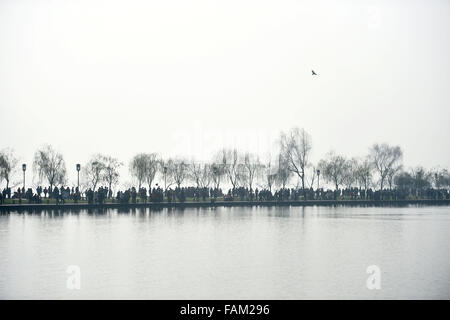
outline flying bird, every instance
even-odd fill
[[[312,75],[317,75],[314,71],[313,69],[312,71]]]

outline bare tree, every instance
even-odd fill
[[[39,179],[45,178],[48,182],[50,186],[50,193],[54,185],[60,184],[64,184],[66,181],[66,169],[65,162],[63,158],[62,154],[56,151],[49,145],[45,145],[40,149],[35,152],[33,164],[33,170],[38,173]]]
[[[158,154],[154,153],[149,153],[151,154],[144,154],[144,161],[146,162],[145,171],[145,178],[148,184],[149,190],[151,190],[153,181],[155,180],[156,173],[158,172],[159,161],[158,158]]]
[[[252,189],[253,183],[258,173],[261,169],[261,163],[258,156],[256,156],[250,153],[246,153],[244,156],[244,162],[243,166],[246,173],[245,173],[247,184],[248,182],[249,189]]]
[[[270,156],[270,154],[265,165],[261,166],[261,168],[263,172],[265,185],[264,187],[267,187],[271,192],[272,190],[272,186],[276,183],[277,179],[277,168],[272,164],[272,160]]]
[[[284,189],[286,186],[290,178],[291,178],[292,172],[289,168],[289,161],[286,156],[285,154],[280,153],[278,156],[278,166],[276,172],[276,181],[277,185]]]
[[[344,175],[343,179],[343,183],[347,188],[351,188],[357,180],[356,177],[357,164],[357,160],[355,158],[351,158],[353,159],[346,160],[346,164],[345,169],[343,175]]]
[[[296,127],[290,130],[287,134],[281,133],[281,152],[288,161],[288,166],[289,170],[295,173],[300,179],[302,183],[302,189],[306,188],[305,187],[305,175],[306,169],[309,164],[309,158],[312,147],[311,137],[304,129],[300,129]]]
[[[401,164],[396,164],[398,165],[394,165],[391,169],[389,169],[387,174],[386,177],[387,182],[389,186],[389,190],[392,190],[394,183],[395,176],[401,171],[403,167]]]
[[[434,186],[436,189],[445,188],[449,188],[450,186],[450,174],[448,170],[446,169],[435,168],[430,171],[432,174],[432,179]]]
[[[172,161],[172,168],[171,172],[173,179],[180,189],[181,185],[188,176],[188,166],[186,161],[181,159],[176,159]]]
[[[6,180],[6,188],[8,188],[10,183],[11,175],[16,167],[19,160],[15,157],[13,149],[9,148],[4,148],[0,153],[0,183],[2,178]]]
[[[336,190],[338,190],[340,185],[341,185],[345,182],[346,174],[348,170],[348,163],[344,156],[338,155],[331,151],[326,156],[326,158],[321,160],[318,165],[321,171],[324,180],[330,182],[334,184]]]
[[[101,160],[104,166],[102,181],[105,181],[108,185],[109,190],[112,192],[112,188],[116,185],[118,184],[119,178],[119,168],[124,164],[117,159],[110,156],[102,156]]]
[[[356,180],[361,188],[364,187],[366,197],[367,195],[367,191],[369,187],[372,183],[373,169],[373,165],[371,161],[367,158],[363,160],[358,160],[355,173],[356,176]]]
[[[383,190],[384,185],[387,177],[390,171],[394,168],[400,164],[402,157],[402,152],[399,146],[394,146],[392,147],[385,143],[381,144],[375,144],[371,147],[370,151],[369,156],[373,164],[375,169],[379,175],[380,179],[380,190]]]
[[[416,191],[423,190],[430,187],[431,186],[432,176],[431,172],[428,171],[424,168],[420,166],[412,170],[412,176],[414,180],[414,186],[416,190]]]
[[[1,154],[0,155],[0,186],[4,177],[3,174],[3,169],[6,165],[5,161]],[[7,184],[8,186],[8,183]]]
[[[168,160],[160,159],[159,164],[159,170],[162,175],[163,175],[164,183],[164,191],[166,191],[175,181],[173,180],[174,176],[173,172],[175,167],[174,160],[170,159]]]
[[[237,182],[237,187],[244,187],[249,185],[249,181],[250,177],[248,176],[248,172],[244,162],[245,160],[246,159],[242,156],[241,156],[237,166],[237,178],[238,184]]]
[[[85,166],[84,165],[82,170],[83,176],[83,180],[85,180],[85,185],[95,191],[98,184],[102,181],[104,177],[104,173],[105,165],[103,161],[103,156],[99,154],[94,154],[91,158]]]
[[[221,152],[218,157],[217,155],[215,161],[210,166],[211,174],[211,178],[215,188],[219,189],[221,180],[225,175],[225,164],[222,162],[223,160]]]
[[[142,185],[146,178],[148,169],[147,168],[148,163],[147,160],[147,156],[144,152],[139,154],[135,155],[132,159],[130,163],[129,168],[131,174],[138,182],[138,188],[140,189]]]
[[[191,161],[193,162],[188,166],[190,179],[195,182],[198,188],[201,188],[208,187],[211,182],[213,174],[212,170],[211,165],[207,164],[196,163],[195,161]]]
[[[226,176],[227,176],[233,188],[239,187],[239,181],[243,178],[239,175],[242,173],[240,169],[239,156],[237,149],[230,150],[222,149],[222,162]]]
[[[201,173],[200,178],[200,186],[203,188],[208,188],[212,181],[213,175],[213,169],[211,165],[209,164],[203,164]]]
[[[306,174],[305,179],[310,189],[312,189],[314,185],[315,179],[317,175],[316,168],[317,167],[313,166],[310,168],[312,169],[309,174],[309,176],[307,172],[307,176]]]
[[[200,188],[201,182],[202,166],[203,168],[202,164],[198,163],[197,164],[194,160],[189,164],[188,168],[189,172],[189,178],[194,182],[195,182],[197,187]]]

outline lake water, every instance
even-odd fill
[[[450,298],[450,206],[406,207],[324,207],[229,207],[149,210],[139,209],[122,212],[112,209],[104,212],[72,211],[48,211],[24,214],[14,213],[0,214],[0,298],[5,299],[364,299],[377,299]],[[369,290],[366,284],[368,278],[367,267],[375,264],[380,269],[380,289]],[[70,265],[78,266],[80,289],[68,289],[67,282],[78,275],[66,273]]]

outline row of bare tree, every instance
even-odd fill
[[[402,161],[403,154],[400,147],[386,144],[374,144],[364,158],[347,158],[332,151],[315,165],[310,160],[312,145],[311,136],[303,129],[294,128],[287,132],[280,133],[279,150],[275,157],[262,161],[257,154],[239,152],[237,149],[223,149],[216,153],[210,163],[201,163],[180,158],[164,159],[155,153],[139,153],[132,158],[129,164],[129,170],[138,188],[145,186],[151,189],[158,180],[165,189],[174,186],[181,186],[190,183],[200,188],[208,187],[219,188],[224,184],[232,188],[245,187],[252,189],[256,187],[272,190],[274,186],[285,188],[289,186],[293,180],[297,182],[296,188],[302,189],[319,187],[320,178],[337,189],[355,187],[366,190],[377,186],[381,189],[397,187],[424,188],[432,186],[439,188],[450,188],[450,175],[446,169],[428,171],[420,167],[407,172],[403,170]],[[81,166],[82,188],[95,190],[100,184],[113,189],[119,184],[119,169],[124,165],[116,158],[95,153],[87,163]],[[62,154],[55,150],[49,145],[45,145],[34,154],[33,168],[40,182],[44,180],[50,187],[67,184],[66,166]],[[8,148],[0,151],[0,184],[4,178],[7,188],[10,183],[11,175],[18,162],[12,150]]]

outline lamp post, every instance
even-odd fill
[[[214,176],[216,180],[217,181],[218,177],[218,168],[215,166],[213,166],[213,170]],[[216,181],[216,189],[217,187],[217,183]]]
[[[216,184],[215,189],[218,189],[218,178],[219,180],[218,173],[218,169],[215,165],[213,168],[214,175],[216,180]],[[216,199],[217,194],[216,190],[213,190],[214,195],[214,199]]]
[[[317,170],[317,175],[318,179],[317,184],[317,188],[319,191],[319,184],[320,174],[320,170]]]
[[[164,166],[163,171],[164,169],[164,181],[165,185],[163,186],[165,186],[164,190],[165,192],[167,188],[166,187],[166,180],[167,166]]]
[[[436,189],[439,189],[440,185],[439,184],[439,180],[438,173],[435,173],[435,185]]]
[[[23,188],[25,191],[25,176],[26,168],[26,164],[24,164],[26,163],[22,164],[23,176]]]
[[[77,185],[79,191],[79,174],[81,167],[81,165],[80,164],[76,164],[77,176]]]

